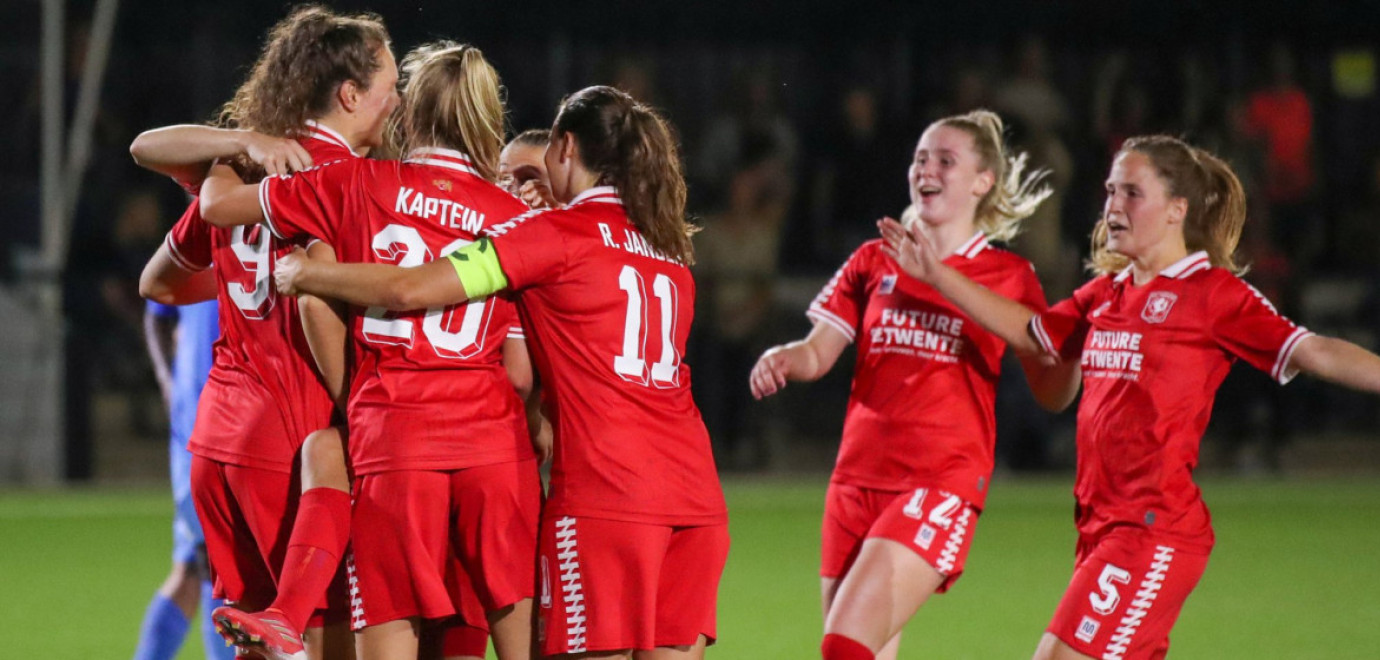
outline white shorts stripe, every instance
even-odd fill
[[[586,651],[587,618],[576,534],[576,519],[568,516],[555,521],[555,531],[558,565],[560,573],[561,588],[567,634],[566,653],[582,653]]]

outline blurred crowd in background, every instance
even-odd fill
[[[379,4],[399,52],[438,36],[471,42],[483,48],[505,78],[514,132],[549,125],[560,94],[593,83],[614,84],[664,111],[681,132],[692,211],[705,230],[696,237],[698,308],[690,356],[697,393],[724,470],[761,470],[826,464],[838,437],[851,372],[849,356],[821,383],[791,386],[783,397],[757,404],[747,392],[747,372],[765,346],[805,334],[804,308],[828,277],[860,243],[875,237],[875,219],[899,215],[908,203],[906,170],[921,130],[936,118],[984,106],[1002,113],[1011,143],[1050,174],[1055,193],[1009,247],[1033,261],[1051,301],[1065,297],[1087,277],[1082,267],[1111,157],[1128,136],[1167,131],[1224,156],[1244,181],[1252,208],[1240,249],[1251,268],[1247,278],[1291,318],[1374,349],[1380,320],[1380,103],[1376,56],[1380,38],[1353,38],[1343,30],[1309,32],[1335,18],[1327,8],[1293,8],[1263,27],[1220,8],[1196,18],[1152,14],[1147,27],[1108,18],[1120,33],[1055,23],[1080,3],[1049,3],[1056,19],[1023,20],[1021,3],[996,3],[994,21],[952,8],[938,16],[881,5],[872,24],[833,20],[826,10],[782,20],[779,31],[762,27],[776,2],[716,29],[714,8],[658,20],[652,9],[593,2],[579,20],[501,18],[493,8],[399,9],[400,3]],[[141,337],[143,306],[136,289],[138,274],[186,203],[179,188],[133,166],[126,147],[138,132],[158,125],[208,120],[242,77],[264,31],[284,10],[274,2],[224,3],[220,8],[147,1],[122,8],[96,126],[94,155],[79,202],[64,282],[67,323],[69,436],[91,435],[93,396],[123,399],[133,433],[162,443],[162,410]],[[1279,450],[1299,431],[1367,429],[1379,421],[1372,402],[1333,387],[1282,398],[1266,376],[1239,368],[1221,392],[1210,437],[1220,439],[1219,460],[1246,469],[1278,469]],[[4,149],[0,158],[0,282],[20,278],[22,257],[39,239],[37,32],[14,28],[37,17],[36,5],[0,11],[14,35],[0,54],[10,93],[0,100]],[[1051,417],[1035,408],[1013,368],[998,398],[1002,463],[1013,469],[1058,469],[1071,460],[1071,416]],[[69,115],[83,63],[87,34],[80,8],[69,15],[67,61]]]

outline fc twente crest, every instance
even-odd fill
[[[1144,321],[1157,324],[1165,321],[1177,298],[1174,293],[1161,291],[1150,292],[1145,306],[1142,311],[1141,316]]]

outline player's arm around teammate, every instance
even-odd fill
[[[1278,314],[1270,303],[1235,275],[1234,253],[1245,218],[1245,195],[1231,167],[1211,154],[1167,136],[1129,138],[1116,156],[1107,179],[1104,212],[1093,233],[1092,267],[1099,276],[1042,314],[994,294],[942,264],[926,238],[886,220],[880,225],[889,252],[907,273],[928,282],[989,329],[1026,349],[1082,364],[1084,389],[1078,433],[1078,551],[1074,575],[1034,656],[1039,660],[1100,657],[1159,658],[1168,650],[1170,629],[1204,570],[1214,539],[1206,508],[1190,475],[1215,392],[1235,356],[1284,383],[1301,371],[1356,389],[1380,393],[1380,357],[1344,340],[1317,336]],[[1143,475],[1145,465],[1153,466],[1154,480]]]
[[[354,157],[381,142],[383,124],[396,99],[391,82],[369,85],[396,73],[383,24],[373,15],[342,16],[318,7],[301,7],[275,26],[251,74],[222,113],[222,123],[279,136],[271,138],[254,131],[182,126],[145,132],[130,149],[142,165],[173,175],[188,191],[198,191],[210,159],[232,159],[272,175],[311,167],[314,158],[326,161]],[[252,373],[263,367],[254,357],[273,354],[281,371],[270,378],[245,379],[273,383],[284,392],[240,391],[219,395],[240,405],[221,426],[235,430],[241,423],[256,427],[244,436],[258,436],[266,432],[257,424],[239,421],[247,407],[263,418],[283,419],[282,438],[266,436],[262,446],[296,447],[310,430],[329,424],[329,400],[309,366],[290,336],[297,332],[290,308],[272,304],[264,289],[244,282],[243,268],[266,279],[269,269],[257,267],[276,246],[266,231],[257,234],[247,231],[216,235],[216,244],[229,243],[216,259],[216,271],[230,292],[231,343],[241,343],[250,363],[234,367]],[[212,562],[244,584],[234,588],[255,594],[237,604],[258,609],[272,602],[277,607],[299,572],[334,561],[344,548],[321,538],[348,527],[349,495],[340,491],[325,517],[312,515],[322,497],[278,493],[276,489],[258,488],[285,502],[280,510],[254,510],[252,531],[227,519],[216,521],[221,538],[234,540],[212,553]],[[293,656],[304,649],[301,631],[306,628],[306,652],[313,658],[353,655],[348,630],[343,624],[328,625],[345,644],[332,648],[325,645],[320,619],[312,619],[323,590],[318,589],[297,601],[291,625],[276,625],[245,632],[224,627],[236,610],[217,610],[217,618],[227,639],[266,645],[259,650],[275,658]],[[295,522],[285,514],[296,501],[298,522],[315,517],[313,542],[305,544],[285,531]],[[159,258],[190,263],[188,255],[174,249],[160,253]],[[251,493],[232,492],[223,498],[231,508],[239,497],[252,499]],[[242,263],[245,251],[263,251],[257,259]],[[201,228],[199,201],[189,213]],[[261,558],[245,549],[256,543],[266,556]],[[335,571],[333,564],[322,569],[327,582]],[[166,248],[186,247],[171,236]],[[320,44],[325,33],[335,35],[327,46]],[[282,406],[282,415],[266,412],[273,406]],[[282,457],[283,466],[290,470],[291,457]],[[316,561],[302,562],[302,553]]]
[[[366,658],[416,654],[455,613],[466,615],[470,589],[449,589],[450,567],[408,560],[378,543],[365,547],[372,530],[358,512],[365,510],[376,528],[384,520],[417,532],[398,548],[409,558],[457,555],[483,601],[476,620],[464,615],[466,623],[488,624],[500,658],[525,658],[530,652],[530,592],[540,488],[530,449],[503,448],[504,434],[476,431],[477,439],[444,430],[454,424],[519,430],[522,414],[490,379],[501,338],[490,334],[511,327],[508,321],[488,323],[489,314],[514,314],[510,302],[478,301],[472,308],[424,310],[400,317],[391,327],[421,325],[416,344],[372,340],[375,324],[391,322],[374,314],[357,327],[355,348],[379,365],[362,384],[355,385],[349,412],[356,498],[354,569],[359,585],[355,622],[362,653]],[[399,236],[417,263],[449,244],[469,242],[488,224],[520,214],[522,203],[492,185],[502,140],[503,109],[497,74],[474,47],[446,43],[418,48],[403,61],[407,75],[401,115],[410,155],[403,162],[376,167],[328,166],[291,178],[269,179],[258,186],[245,186],[228,179],[205,186],[208,220],[233,226],[265,218],[282,235],[312,234],[332,243],[343,259],[360,260],[378,257],[368,241]],[[423,376],[454,384],[478,383],[465,406],[437,400],[452,385],[413,385]],[[466,520],[454,536],[431,533],[452,523],[461,498],[488,497],[483,517],[472,501],[463,507]],[[422,497],[422,488],[444,489],[428,506],[412,507],[385,488],[404,488],[408,497]],[[374,212],[341,211],[344,206],[377,193],[388,203],[368,205]],[[526,390],[517,347],[509,343],[510,377]],[[522,551],[518,537],[530,512],[530,551]],[[427,433],[411,443],[389,443],[384,436]],[[446,642],[445,655],[483,655],[482,637],[478,649],[461,653]],[[386,419],[400,420],[414,410],[408,429],[392,428]],[[477,334],[463,340],[472,313],[478,312]],[[408,580],[419,587],[409,593],[390,586]],[[392,204],[403,197],[415,197],[417,208]],[[444,200],[447,222],[436,223],[437,208]],[[399,482],[393,475],[416,475],[415,486]],[[435,435],[448,435],[446,441],[423,441]],[[464,317],[466,326],[444,326]],[[376,397],[361,406],[361,396]]]
[[[394,308],[448,304],[512,289],[528,320],[544,381],[574,383],[554,390],[554,417],[559,420],[551,496],[542,515],[543,649],[547,655],[611,658],[699,658],[713,638],[717,585],[727,553],[726,515],[703,425],[689,398],[689,368],[679,362],[686,336],[693,299],[691,228],[684,218],[684,183],[671,131],[657,115],[618,90],[596,86],[571,95],[561,106],[545,158],[555,199],[569,204],[561,209],[521,216],[490,229],[492,236],[450,254],[449,264],[427,264],[414,268],[317,262],[298,252],[281,260],[280,290],[309,292]],[[661,348],[647,357],[618,353],[637,350],[636,341],[626,339],[630,319],[641,319],[633,307],[647,310],[649,328],[662,327]],[[593,452],[596,440],[611,448]],[[600,405],[576,403],[589,396]]]
[[[828,372],[848,343],[858,340],[859,353],[838,462],[831,479],[823,529],[821,593],[826,625],[822,653],[826,660],[896,658],[902,627],[934,593],[946,591],[959,577],[991,476],[994,442],[992,404],[1004,342],[972,324],[928,286],[903,275],[883,254],[879,240],[861,246],[825,287],[806,313],[815,324],[807,338],[767,350],[750,373],[750,388],[757,399],[774,394],[792,380],[813,381]],[[909,229],[933,239],[945,261],[1028,303],[1042,307],[1045,300],[1028,262],[987,245],[988,238],[1009,239],[1049,192],[1039,186],[1043,173],[1024,176],[1024,157],[1006,154],[1001,121],[994,113],[979,111],[935,121],[920,137],[908,175],[911,205],[903,216]],[[1070,399],[1068,368],[1045,365],[1028,354],[1021,359],[1029,384],[1043,406],[1059,409]],[[959,464],[977,466],[967,471],[946,467]]]
[[[290,138],[269,136],[248,129],[231,129],[200,125],[174,125],[150,130],[140,134],[131,144],[130,152],[136,163],[147,169],[164,174],[186,185],[195,186],[205,178],[208,169],[215,161],[243,155],[264,169],[268,176],[306,170],[313,165],[312,157],[299,142]]]

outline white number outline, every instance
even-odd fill
[[[681,358],[674,341],[678,314],[678,289],[668,275],[658,273],[653,280],[653,293],[659,303],[661,351],[659,358],[648,371],[646,360],[647,327],[647,298],[644,278],[632,265],[625,265],[619,273],[619,288],[628,295],[621,354],[614,356],[613,369],[625,381],[663,389],[678,387]]]
[[[1098,579],[1098,587],[1101,592],[1089,592],[1089,600],[1095,612],[1105,616],[1115,610],[1121,598],[1116,584],[1129,584],[1132,575],[1127,571],[1112,564],[1106,564]]]
[[[447,359],[468,359],[483,351],[486,332],[492,316],[493,304],[486,298],[461,305],[428,308],[422,320],[422,332],[438,356]],[[432,260],[432,253],[417,229],[406,225],[390,224],[374,236],[371,246],[377,257],[385,263],[395,263],[400,267],[417,267]],[[381,307],[368,307],[360,328],[367,342],[412,347],[415,330],[413,319],[398,316]],[[465,239],[457,239],[443,249],[441,253],[445,255],[472,242]],[[464,308],[460,329],[454,332],[444,329],[451,324],[457,311]]]
[[[252,291],[242,283],[226,280],[227,295],[244,317],[253,320],[262,320],[268,316],[276,300],[276,292],[270,280],[272,273],[272,233],[265,228],[255,225],[243,225],[232,228],[229,245],[236,259],[243,268],[254,276]],[[258,240],[254,244],[246,241],[246,234],[258,228]]]

